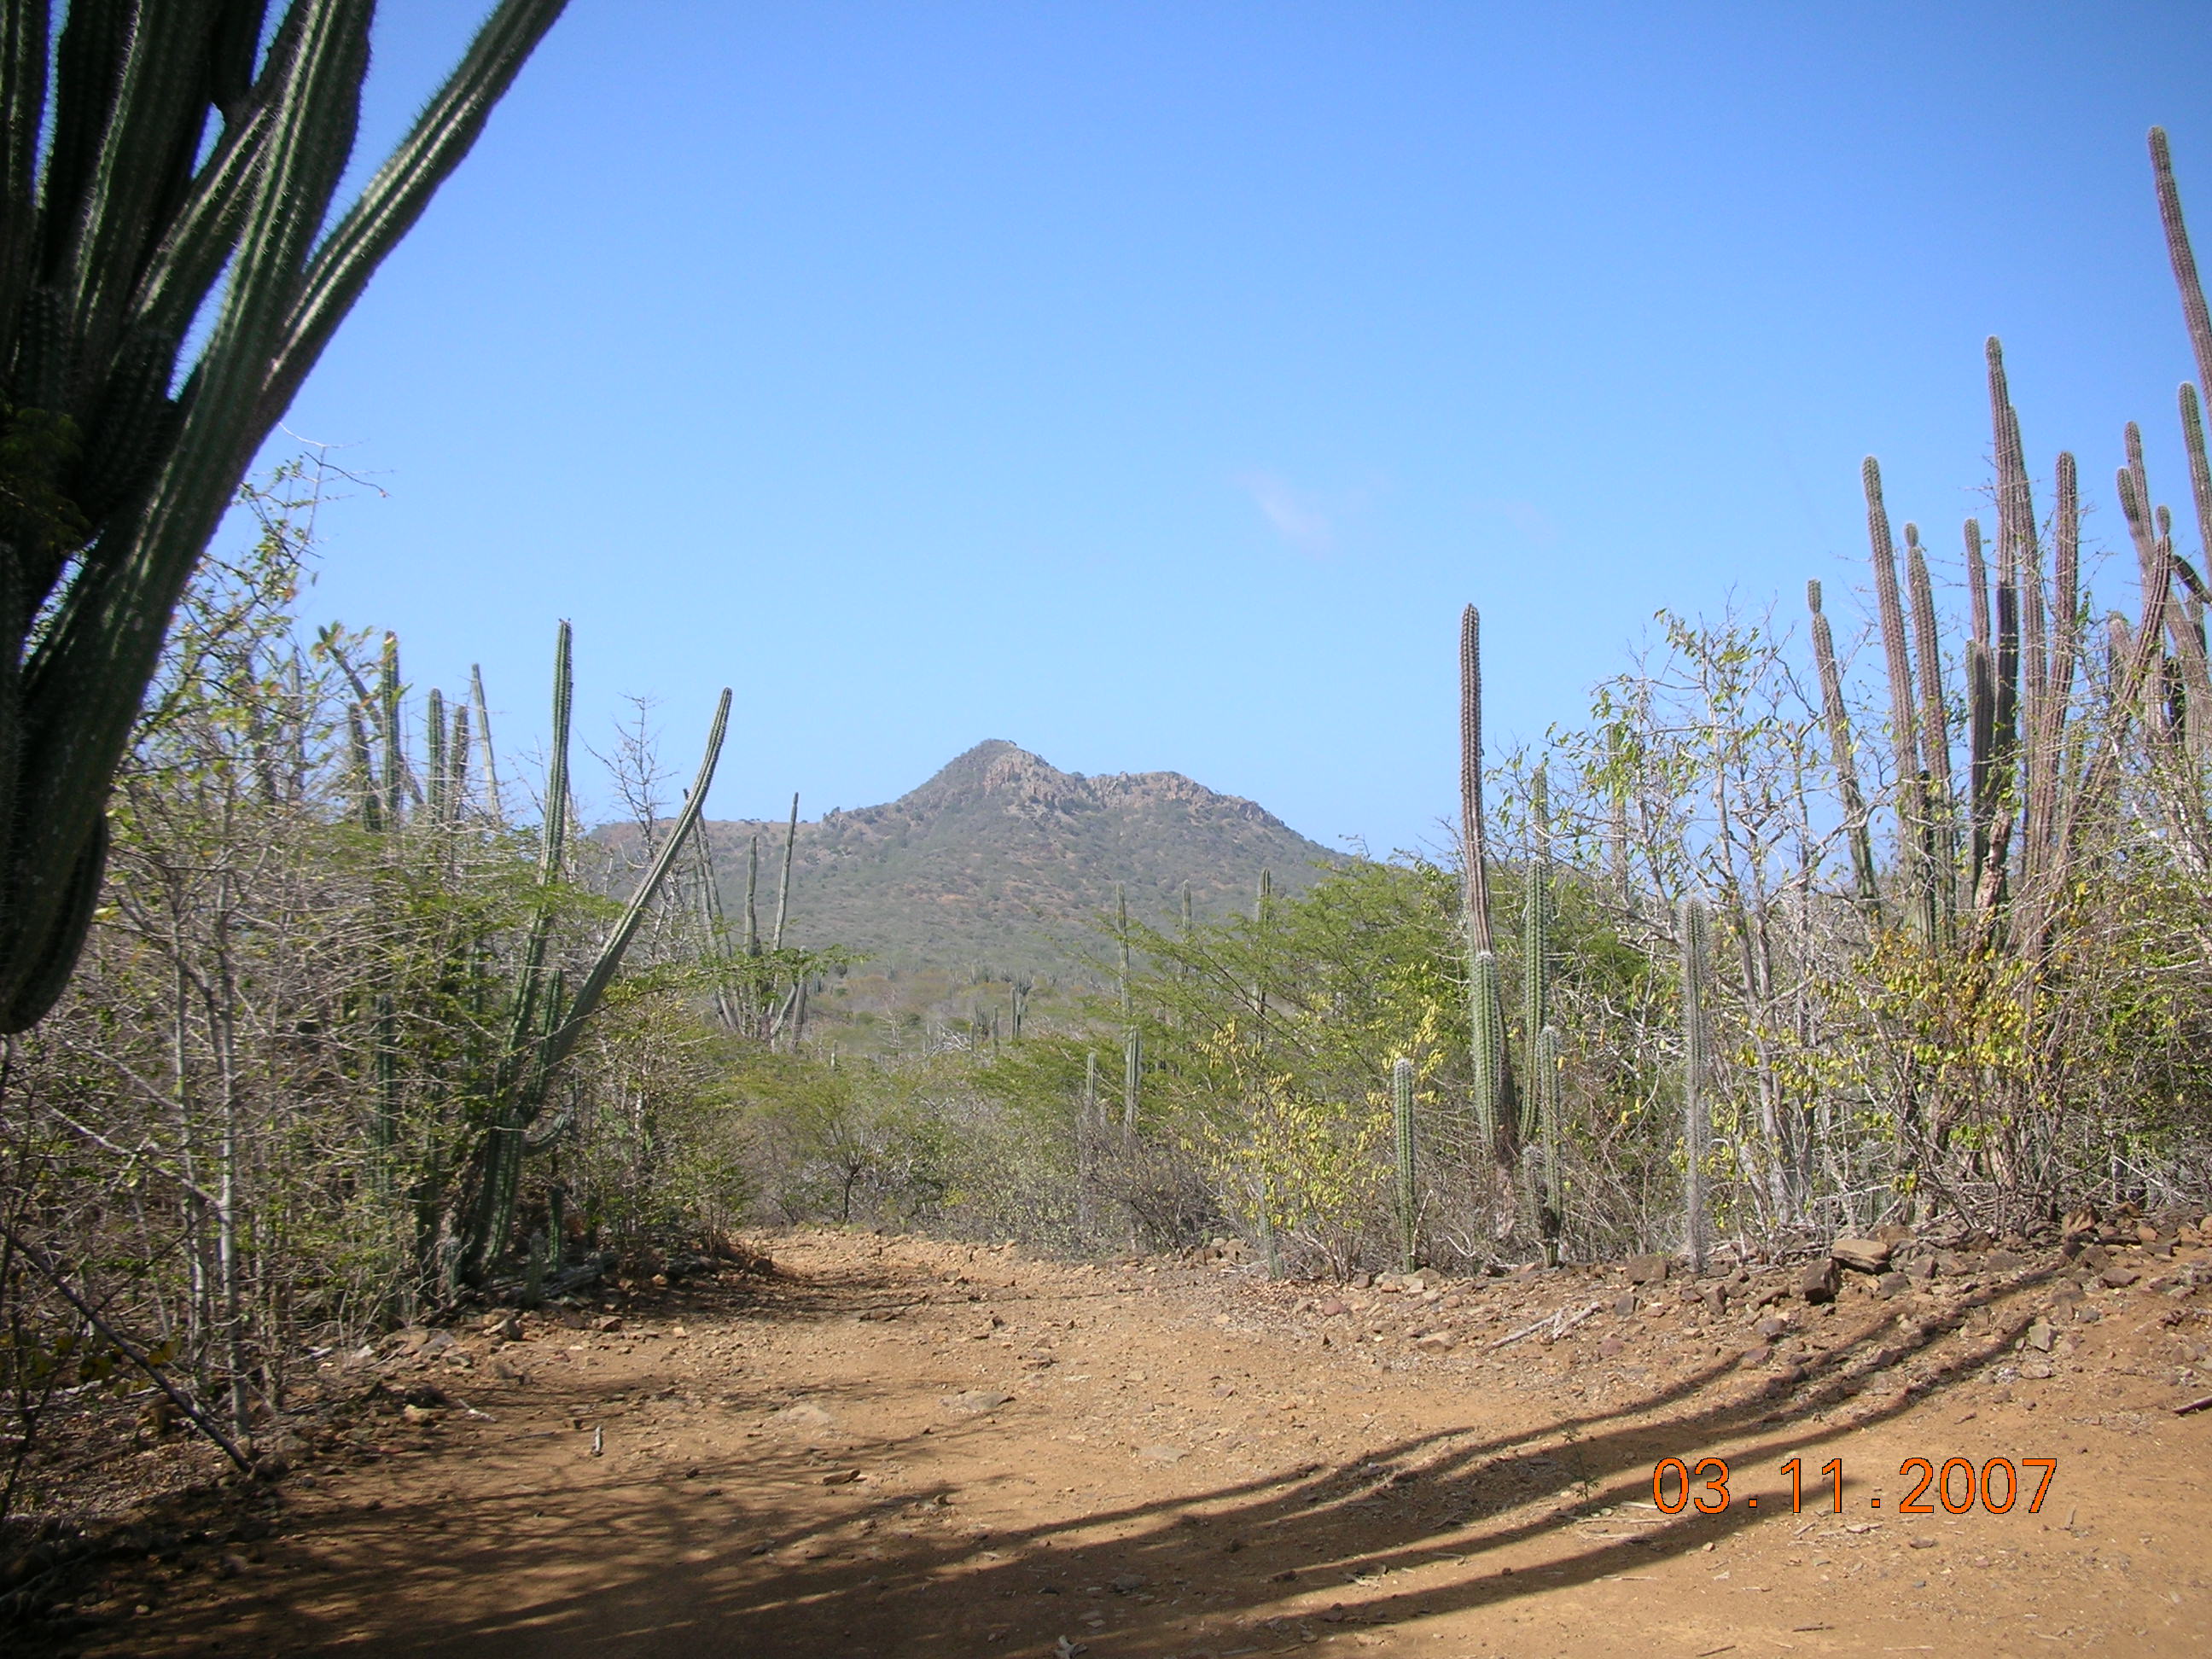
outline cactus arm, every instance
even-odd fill
[[[1922,737],[1928,781],[1923,798],[1928,811],[1926,845],[1931,867],[1936,929],[1940,933],[1956,910],[1957,809],[1951,761],[1952,725],[1944,697],[1941,640],[1927,559],[1915,525],[1905,526],[1907,577],[1911,620],[1919,678]]]
[[[159,240],[165,200],[189,177],[205,114],[205,46],[220,8],[215,0],[170,0],[170,3],[137,7],[109,118],[106,124],[82,204],[69,226],[70,244],[54,275],[66,295],[81,347],[88,361],[100,362],[108,355],[125,326],[129,301],[148,246]]]
[[[723,744],[732,700],[730,690],[722,690],[699,769],[677,820],[653,866],[639,885],[558,1024],[545,1039],[537,1066],[541,1077],[550,1076],[565,1060],[614,977],[647,911],[700,819]]]
[[[2182,204],[2173,173],[2167,135],[2161,127],[2151,128],[2148,141],[2161,222],[2197,368],[2199,385],[2212,386],[2212,312],[2209,312],[2183,215]]]
[[[772,950],[782,949],[790,896],[799,804],[799,794],[794,791],[792,801],[782,863],[777,908],[772,939]]]
[[[1479,611],[1471,604],[1463,609],[1460,643],[1462,823],[1465,866],[1462,904],[1469,959],[1470,1020],[1474,1036],[1476,1120],[1486,1150],[1501,1161],[1510,1157],[1513,1083],[1496,969],[1489,906],[1486,842],[1482,784],[1482,714]]]
[[[1522,955],[1523,977],[1522,1037],[1532,1069],[1528,1085],[1521,1102],[1520,1139],[1532,1143],[1540,1135],[1543,1082],[1535,1058],[1536,1038],[1547,1024],[1553,898],[1547,793],[1546,773],[1540,764],[1530,785],[1530,811],[1533,842],[1524,890]]]
[[[471,705],[474,711],[476,739],[483,755],[486,811],[495,823],[503,823],[503,807],[491,726],[480,665],[471,665]]]
[[[319,248],[286,321],[283,348],[270,368],[262,396],[261,411],[268,421],[276,420],[380,263],[418,219],[438,188],[474,144],[490,113],[535,47],[564,9],[566,0],[505,0],[483,24],[461,61],[350,210]]]
[[[1807,600],[1812,620],[1812,636],[1830,744],[1831,759],[1844,809],[1856,903],[1871,922],[1880,925],[1880,902],[1867,810],[1860,785],[1832,630],[1823,611],[1822,586],[1816,579],[1807,583]]]
[[[175,444],[131,521],[108,524],[32,653],[21,681],[15,799],[0,801],[0,820],[19,827],[9,864],[0,951],[0,1027],[21,1030],[46,1010],[10,977],[47,955],[47,942],[67,933],[68,872],[79,866],[182,588],[269,424],[254,417],[270,344],[306,244],[328,202],[352,138],[369,19],[366,0],[333,0],[313,9],[302,27],[300,65],[278,117],[223,302],[186,394]]]
[[[38,213],[37,161],[47,94],[49,0],[5,0],[0,6],[0,118],[4,118],[4,130],[0,130],[0,319],[15,318],[32,274]]]

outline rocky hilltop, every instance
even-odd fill
[[[798,829],[788,942],[805,945],[845,943],[891,969],[983,969],[987,975],[1078,975],[1103,946],[1094,924],[1125,886],[1133,916],[1164,924],[1178,915],[1186,883],[1201,916],[1250,906],[1261,869],[1271,870],[1279,890],[1301,891],[1340,856],[1297,834],[1253,801],[1219,793],[1174,772],[1087,776],[1062,771],[1010,742],[991,739],[962,754],[916,788],[887,805],[831,812]],[[720,821],[709,824],[726,911],[741,927],[749,842],[761,838],[760,923],[771,926],[785,826],[778,823]]]

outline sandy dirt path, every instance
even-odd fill
[[[2125,1286],[2091,1285],[2054,1255],[1960,1270],[1887,1297],[1855,1275],[1827,1309],[1778,1295],[1787,1273],[1712,1285],[1630,1285],[1620,1269],[1585,1268],[1388,1293],[1272,1284],[1207,1263],[1076,1267],[907,1238],[818,1232],[769,1239],[778,1271],[623,1304],[613,1331],[528,1319],[520,1341],[462,1340],[331,1376],[333,1393],[382,1386],[383,1408],[317,1442],[283,1486],[276,1530],[248,1544],[216,1538],[118,1578],[68,1651],[94,1655],[359,1653],[612,1659],[871,1656],[1220,1659],[1313,1647],[1409,1656],[2200,1653],[2207,1651],[2212,1414],[2173,1413],[2203,1376],[2212,1253],[2183,1249]],[[1908,1458],[2019,1474],[2010,1510],[1900,1514]],[[1728,1508],[1714,1516],[1654,1506],[1653,1469],[1666,1458],[1728,1460]],[[388,1395],[428,1385],[449,1402],[404,1413]],[[2037,1458],[2057,1460],[2049,1489],[2033,1514]],[[1843,1514],[1820,1469],[1843,1463]]]

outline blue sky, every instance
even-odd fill
[[[2124,420],[2144,422],[2154,489],[2197,544],[2172,409],[2191,362],[2156,225],[2143,134],[2165,124],[2205,251],[2212,254],[2212,11],[2201,4],[1679,5],[779,3],[574,0],[470,158],[362,299],[287,421],[379,486],[332,508],[311,616],[397,629],[414,682],[453,688],[481,661],[506,745],[538,733],[555,620],[577,624],[580,733],[603,747],[625,694],[659,698],[672,764],[687,772],[717,689],[740,696],[711,811],[723,817],[886,800],[984,737],[1009,738],[1071,771],[1173,769],[1261,802],[1316,839],[1430,843],[1455,799],[1455,634],[1462,604],[1483,607],[1491,730],[1501,738],[1575,720],[1654,614],[1782,601],[1794,621],[1806,576],[1855,586],[1864,547],[1858,460],[1881,457],[1893,511],[1947,552],[1989,472],[1982,339],[2002,336],[2034,470],[2074,448],[2106,544],[2125,542],[2110,489]],[[361,160],[371,166],[461,46],[474,18],[451,0],[385,0]]]

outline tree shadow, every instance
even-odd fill
[[[1468,1419],[1373,1447],[1355,1462],[1227,1482],[1010,1528],[966,1522],[969,1497],[939,1484],[888,1495],[823,1485],[823,1448],[797,1443],[671,1468],[610,1467],[562,1490],[411,1503],[365,1533],[361,1515],[322,1517],[312,1538],[343,1549],[324,1564],[306,1601],[240,1622],[188,1619],[172,1635],[282,1629],[286,1653],[370,1643],[378,1653],[744,1655],[1034,1653],[1110,1636],[1113,1654],[1149,1656],[1299,1646],[1325,1628],[1372,1629],[1422,1615],[1497,1607],[1538,1593],[1625,1574],[1700,1549],[1774,1514],[1748,1508],[1741,1485],[1721,1513],[1657,1513],[1631,1535],[1597,1512],[1650,1498],[1656,1462],[1723,1453],[1771,1468],[1789,1459],[1810,1462],[1844,1435],[1894,1418],[1996,1364],[2036,1316],[2029,1307],[2056,1269],[1987,1286],[1933,1318],[1894,1310],[1821,1353],[1799,1377],[1747,1378],[1733,1361],[1701,1367],[1659,1389],[1509,1435]],[[843,1282],[787,1285],[732,1316],[775,1322],[848,1317],[897,1302],[896,1285],[851,1274]],[[994,1426],[981,1421],[869,1441],[866,1457],[887,1462],[930,1449],[988,1443]],[[1908,1387],[1898,1372],[1984,1307],[1998,1316]],[[1443,1561],[1454,1570],[1414,1589],[1393,1587],[1389,1576]],[[423,1550],[424,1530],[442,1524],[435,1551]],[[1512,1568],[1538,1545],[1541,1567]],[[889,1389],[863,1389],[864,1401],[891,1399]]]

